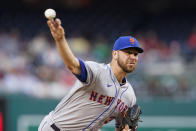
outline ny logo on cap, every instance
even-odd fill
[[[134,44],[135,41],[134,38],[130,37],[130,40],[131,44]]]

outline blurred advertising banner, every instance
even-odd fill
[[[196,101],[194,100],[184,101],[180,101],[168,99],[161,99],[155,98],[157,99],[142,100],[138,100],[138,104],[142,106],[142,113],[141,118],[144,122],[139,123],[138,131],[196,131]],[[37,98],[23,95],[15,95],[5,96],[3,102],[0,97],[0,131],[37,131],[39,125],[44,116],[54,109],[60,100],[58,99],[48,99],[50,98],[45,99]],[[114,121],[111,122],[101,128],[101,131],[114,131],[115,129],[114,125]],[[9,125],[5,122],[9,122]],[[6,111],[5,109],[6,106]]]

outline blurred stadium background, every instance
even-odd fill
[[[76,56],[86,60],[94,60],[100,62],[110,62],[112,47],[115,40],[122,35],[131,35],[136,37],[144,48],[146,52],[141,55],[139,63],[135,72],[127,77],[132,84],[136,93],[138,102],[141,106],[143,111],[142,118],[144,122],[140,124],[138,131],[196,131],[196,16],[196,0],[139,0],[135,1],[131,0],[106,0],[104,1],[98,0],[7,0],[1,1],[0,8],[0,131],[37,131],[37,128],[43,116],[53,109],[64,95],[68,92],[75,80],[74,76],[65,68],[57,51],[55,45],[48,28],[43,13],[48,8],[56,9],[57,17],[61,18],[64,27],[66,31],[66,35],[72,49]],[[110,131],[114,130],[114,126],[110,123],[102,128],[102,131]]]

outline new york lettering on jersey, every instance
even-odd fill
[[[98,93],[94,91],[92,91],[91,96],[90,94],[89,100],[96,101],[100,103],[101,104],[103,104],[107,106],[111,104],[111,103],[114,98],[113,96],[106,96]],[[125,111],[129,108],[128,107],[121,99],[117,99],[117,103],[116,108],[118,108],[119,112],[123,113],[121,112],[127,112]]]

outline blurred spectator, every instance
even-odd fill
[[[87,39],[81,36],[77,37],[73,37],[68,40],[69,44],[71,49],[75,55],[80,57],[82,59],[88,59],[89,56],[90,58],[91,50],[91,45]]]
[[[103,36],[100,35],[96,37],[94,41],[94,45],[92,53],[94,58],[98,61],[101,62],[106,62],[106,58],[107,60],[109,56],[109,52],[111,51],[109,51],[111,47],[109,47],[109,43],[107,41]]]
[[[195,25],[192,30],[192,31],[188,37],[187,43],[188,45],[187,49],[188,47],[188,51],[186,52],[188,56],[189,57],[187,57],[189,62],[191,62],[195,59],[196,53],[196,25]]]

